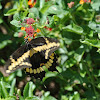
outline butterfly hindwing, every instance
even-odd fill
[[[50,57],[48,59],[44,59],[46,58],[38,52],[38,53],[33,55],[30,59],[31,60],[33,60],[33,64],[31,61],[32,67],[30,68],[26,68],[25,71],[28,75],[33,76],[36,78],[38,78],[42,79],[45,75],[45,69],[42,67],[45,66],[48,70],[52,71],[56,71],[57,61],[57,59],[55,53],[52,53]]]
[[[50,69],[47,70],[52,71],[57,71],[56,66],[58,66],[57,57],[55,53],[54,54],[53,52],[49,58],[49,62],[52,62],[52,66],[48,68]]]

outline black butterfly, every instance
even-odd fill
[[[29,42],[28,42],[24,45],[19,48],[12,54],[8,60],[5,65],[6,71],[6,73],[10,73],[15,71],[15,70],[24,68],[27,74],[28,74],[35,77],[35,78],[39,78],[42,79],[45,75],[45,71],[43,67],[44,65],[48,70],[53,71],[57,70],[56,69],[57,63],[57,59],[55,54],[54,51],[58,49],[60,45],[58,41],[58,40],[52,38],[44,37],[40,37],[35,39],[34,39]]]

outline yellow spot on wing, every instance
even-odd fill
[[[43,66],[44,64],[45,63],[41,63],[40,66]]]
[[[30,71],[29,68],[26,68],[26,72],[29,72]]]
[[[36,49],[35,51],[34,48],[30,50],[30,58],[33,54],[37,53]]]
[[[54,57],[52,56],[49,57],[52,59],[54,59]]]
[[[38,67],[37,69],[37,73],[40,73],[40,71]]]
[[[30,69],[30,73],[33,73],[33,71],[31,67]]]
[[[41,67],[39,67],[39,68],[41,72],[45,70]]]
[[[50,50],[49,48],[47,51],[46,49],[45,55],[45,59],[47,59],[48,58],[48,54]]]
[[[39,52],[42,51],[43,47],[42,49],[42,45],[41,47],[40,45],[38,50]]]
[[[54,56],[54,53],[52,53],[51,56]]]
[[[12,57],[11,55],[10,58],[10,59],[13,64],[15,61]]]
[[[20,63],[24,60],[29,57],[30,50],[26,52],[21,56],[21,57],[16,60]]]
[[[49,42],[47,38],[44,38],[46,43],[48,44]]]
[[[53,65],[48,61],[47,63],[49,67]]]
[[[21,63],[23,60],[23,56],[22,56],[18,58],[17,61],[19,63]],[[25,57],[24,58],[25,60]]]
[[[36,74],[37,73],[36,69],[33,70],[34,74]]]
[[[50,61],[48,62],[53,63],[53,60],[51,59],[48,60]]]
[[[48,64],[46,63],[45,65],[47,69],[49,68]]]
[[[12,70],[14,68],[12,66],[14,65],[10,66],[8,66],[8,70]]]
[[[26,62],[21,62],[23,63],[19,64],[20,66],[24,65],[28,67],[32,67],[32,65],[30,63]]]
[[[6,73],[10,73],[11,71],[10,70],[6,70]]]

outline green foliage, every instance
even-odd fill
[[[0,71],[0,100],[15,100],[18,98],[21,100],[51,100],[49,99],[56,100],[99,100],[100,98],[100,67],[99,69],[100,63],[100,18],[96,19],[96,15],[100,16],[99,6],[100,6],[99,0],[94,0],[90,3],[79,4],[79,0],[76,0],[74,6],[71,8],[68,7],[67,3],[72,2],[69,0],[48,0],[46,3],[46,0],[36,0],[36,5],[30,9],[28,5],[28,0],[16,0],[10,1],[12,8],[8,7],[7,9],[5,6],[7,2],[4,3],[3,0],[0,0],[0,23],[3,28],[3,30],[0,34],[0,64],[3,65],[12,52],[16,50],[23,42],[23,37],[19,38],[18,36],[19,32],[23,32],[25,36],[25,33],[19,28],[23,27],[27,27],[27,25],[21,23],[25,20],[23,19],[31,18],[35,19],[35,22],[38,18],[38,20],[34,25],[35,27],[40,29],[42,31],[39,33],[37,33],[37,36],[44,36],[56,38],[60,41],[60,49],[56,52],[58,56],[58,60],[59,64],[57,67],[58,72],[47,72],[45,76],[42,81],[40,80],[36,80],[33,78],[31,78],[31,81],[27,82],[25,79],[26,75],[22,72],[24,71],[19,70],[6,77]],[[24,86],[19,89],[18,90],[18,86],[20,82],[24,82]],[[45,26],[49,28],[52,28],[52,32],[44,28]],[[11,18],[10,20],[8,16],[13,16],[12,20]],[[6,33],[4,32],[4,28],[8,32]],[[50,22],[47,24],[48,20]],[[35,95],[38,93],[38,96]]]
[[[30,82],[28,83],[27,83],[23,91],[24,98],[28,97],[32,97],[33,95],[33,90],[35,89],[35,85],[31,82]]]

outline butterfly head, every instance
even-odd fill
[[[33,39],[25,37],[24,36],[24,41],[26,44],[30,44],[28,43]]]

